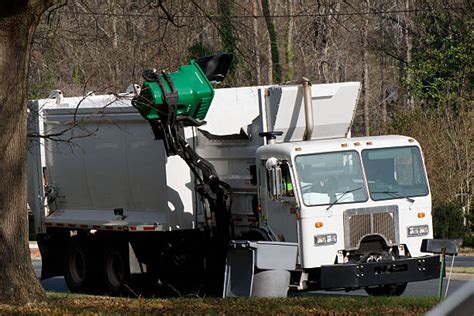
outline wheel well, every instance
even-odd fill
[[[68,247],[70,236],[70,234],[68,230],[54,228],[54,229],[49,228],[46,234],[37,234],[37,241],[41,256],[42,263],[41,276],[41,280],[56,276],[64,275],[64,263],[66,251]]]

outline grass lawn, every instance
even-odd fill
[[[474,256],[474,248],[466,247],[462,247],[460,251],[459,255],[470,256]]]
[[[474,267],[453,267],[452,272],[455,273],[473,274],[474,274]],[[448,265],[446,268],[446,273],[448,274],[451,270],[451,269]]]
[[[7,314],[27,314],[62,315],[66,314],[101,315],[156,314],[215,314],[238,315],[263,315],[286,314],[324,315],[421,315],[432,308],[439,301],[434,297],[375,297],[337,296],[317,296],[295,297],[280,299],[245,298],[233,299],[207,298],[173,298],[163,299],[123,298],[55,293],[49,292],[48,296],[49,300],[47,303],[25,307],[19,307],[7,305],[0,305],[0,315]]]

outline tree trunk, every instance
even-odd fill
[[[113,75],[112,73],[113,80],[113,84],[114,88],[119,88],[122,84],[120,76],[120,72],[119,61],[120,52],[118,50],[118,37],[117,26],[116,5],[115,0],[111,0],[109,3],[109,7],[112,14],[111,22],[112,24],[112,45],[113,51],[116,57],[113,62]]]
[[[54,1],[23,1],[10,0],[0,2],[0,76],[1,80],[0,91],[0,304],[23,304],[41,301],[45,299],[45,294],[32,268],[28,243],[28,231],[26,189],[26,115],[27,90],[26,85],[30,43],[35,29],[41,15]]]
[[[363,75],[363,79],[362,83],[363,87],[363,100],[364,116],[365,136],[370,136],[370,118],[369,95],[369,79],[368,42],[369,17],[365,16],[364,20],[362,44]],[[365,1],[367,9],[370,8],[370,4],[369,0]]]
[[[409,29],[410,21],[409,12],[408,12],[411,8],[410,4],[410,0],[406,0],[405,3],[405,10],[407,10],[407,13],[405,15],[405,21],[404,38],[406,50],[406,59],[405,57],[407,67],[411,66],[412,56],[412,42],[410,33]],[[412,109],[413,107],[413,100],[407,92],[406,97],[406,104],[407,108]],[[406,74],[406,80],[410,83],[411,79],[410,71],[406,71],[405,76]]]
[[[381,87],[380,96],[382,111],[382,115],[383,133],[387,132],[386,131],[387,125],[387,106],[385,88],[386,84],[385,83],[385,52],[381,51],[380,54],[380,81]],[[385,41],[384,43],[385,35],[385,30],[382,25],[382,47],[385,47]]]
[[[259,47],[258,34],[258,23],[257,16],[258,8],[258,4],[257,0],[253,0],[252,3],[252,12],[254,19],[253,17],[252,24],[253,27],[254,45],[255,69],[256,80],[256,84],[259,85],[261,84],[261,80],[260,61],[260,57],[258,47]]]
[[[287,0],[286,4],[287,8],[288,18],[286,28],[286,51],[285,53],[286,57],[286,61],[287,71],[285,77],[285,81],[289,81],[294,80],[294,75],[295,71],[294,66],[294,62],[293,39],[293,23],[294,25],[293,16],[294,12],[293,8],[293,4],[291,0]]]
[[[271,14],[270,9],[270,5],[268,0],[262,0],[262,10],[264,15],[269,37],[270,43],[271,64],[273,77],[272,83],[277,83],[277,84],[281,82],[281,69],[279,59],[279,53],[277,39],[277,35]]]

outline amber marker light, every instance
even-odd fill
[[[354,146],[359,146],[362,144],[360,142],[356,142],[355,141]]]
[[[419,212],[417,215],[418,218],[424,218],[425,217],[425,213],[423,212]]]
[[[315,224],[315,228],[322,228],[323,226],[323,222],[316,222]]]
[[[413,139],[408,139],[408,142],[411,143],[415,142],[415,140]]]
[[[296,149],[295,147],[295,151],[302,151],[302,148],[301,147],[297,147]]]
[[[368,141],[367,140],[366,145],[373,145],[373,142],[372,141]]]
[[[341,143],[341,147],[346,148],[344,147],[348,147],[348,144],[347,143],[343,143],[342,145]]]

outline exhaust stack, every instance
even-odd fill
[[[311,136],[312,136],[314,125],[313,115],[312,100],[311,83],[308,78],[303,77],[303,87],[304,99],[305,121],[305,129],[303,137],[303,141],[306,141],[311,140]]]

